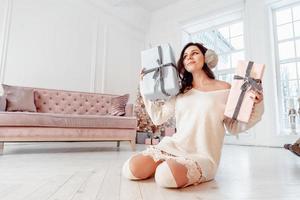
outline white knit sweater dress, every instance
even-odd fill
[[[230,89],[205,92],[193,88],[187,92],[176,96],[163,103],[164,104],[149,101],[142,95],[147,112],[155,125],[159,125],[165,122],[173,116],[175,116],[177,132],[171,137],[165,136],[155,148],[169,154],[190,159],[197,162],[201,168],[202,178],[201,182],[208,181],[214,178],[219,164],[225,133],[225,127],[232,134],[237,134],[246,130],[254,126],[260,120],[264,110],[263,102],[254,105],[250,120],[247,124],[229,119],[224,116],[225,107]],[[141,95],[143,92],[141,88]]]

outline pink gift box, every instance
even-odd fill
[[[160,142],[159,139],[152,139],[152,144],[155,145],[159,143]]]
[[[258,80],[261,80],[264,72],[265,66],[264,64],[258,64],[251,61],[238,61],[238,64],[235,73],[238,76],[234,78],[232,84],[231,88],[226,105],[224,115],[230,118],[243,122],[247,123],[249,120],[253,109],[254,101],[251,97],[252,96],[250,91],[252,86],[248,83],[254,82],[253,79],[256,79],[258,84],[253,84],[261,87],[261,83],[258,83]],[[252,81],[246,78],[248,74],[249,78],[253,78]],[[242,86],[249,86],[245,87],[245,91],[242,90]]]
[[[159,143],[159,139],[156,139],[152,138],[154,139],[148,138],[145,139],[145,144],[148,145],[155,145]],[[152,144],[151,142],[152,139]]]
[[[164,136],[172,136],[175,132],[176,131],[175,128],[166,127],[165,130]]]
[[[146,138],[145,140],[145,144],[150,145],[151,145],[151,138]]]

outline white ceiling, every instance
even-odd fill
[[[114,6],[119,7],[137,6],[139,6],[151,12],[157,10],[161,8],[175,3],[180,0],[104,0],[108,3]]]

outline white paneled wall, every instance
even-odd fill
[[[83,91],[92,91],[121,94],[126,93],[131,93],[130,101],[133,102],[136,97],[136,88],[138,81],[138,74],[140,66],[140,51],[144,48],[145,34],[144,25],[141,21],[147,22],[149,18],[147,13],[141,14],[141,8],[131,8],[131,14],[121,10],[129,10],[125,7],[121,8],[115,8],[101,1],[83,0],[0,0],[0,50],[5,51],[1,54],[1,72],[2,82],[7,84],[61,89]]]
[[[3,0],[2,0],[0,2],[0,45],[1,43],[0,50],[0,81],[2,81],[4,77],[3,78],[4,74],[3,72],[5,69],[4,64],[5,66],[5,59],[7,51],[7,43],[8,37],[7,39],[8,33],[8,29],[9,25],[8,24],[10,16],[10,11],[11,5],[10,7],[9,1]]]
[[[37,85],[43,87],[47,87],[82,90],[89,90],[90,71],[93,61],[91,57],[95,40],[92,33],[95,32],[96,18],[87,8],[80,7],[75,4],[57,0],[46,1],[21,0],[14,1],[13,5],[9,37],[4,83],[28,85]]]
[[[135,66],[140,66],[140,51],[144,45],[144,38],[138,38],[131,35],[118,27],[112,27],[107,30],[107,35],[106,42],[112,45],[107,46],[106,51],[106,55],[108,59],[106,63],[107,68],[106,69],[105,76],[110,78],[106,78],[104,84],[107,91],[111,91],[115,93],[118,93],[122,92],[122,88],[133,88],[135,92],[137,88],[133,87],[137,85],[135,77],[137,75]],[[116,83],[120,84],[123,87],[114,87]]]

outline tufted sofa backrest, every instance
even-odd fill
[[[34,94],[35,104],[38,112],[45,113],[59,113],[63,114],[98,115],[105,115],[110,114],[111,108],[111,98],[119,95],[103,94],[95,93],[79,92],[58,90],[48,89],[40,89],[34,88]]]

